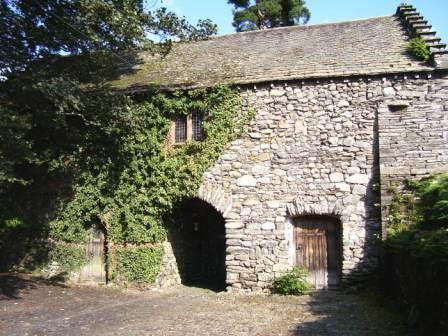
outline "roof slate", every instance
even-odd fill
[[[184,43],[175,43],[170,53],[163,58],[141,53],[143,63],[137,66],[133,74],[124,76],[113,83],[116,87],[136,89],[152,84],[157,84],[163,87],[178,88],[208,87],[220,84],[245,84],[281,80],[339,77],[365,75],[387,74],[435,70],[430,66],[417,60],[407,52],[407,42],[409,38],[397,15],[337,23],[287,27],[219,36],[203,41]]]

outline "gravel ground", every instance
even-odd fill
[[[144,292],[106,288],[73,287],[37,280],[25,275],[0,275],[0,335],[61,335],[66,336],[77,335],[164,335],[175,336],[208,335],[224,336],[255,335],[263,336],[274,335],[306,335],[345,335],[352,336],[373,335],[377,336],[396,335],[408,335],[401,320],[371,297],[357,295],[334,291],[326,292],[317,292],[307,296],[297,297],[265,296],[247,296],[218,293],[202,289],[181,286],[167,290]]]

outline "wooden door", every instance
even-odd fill
[[[83,281],[97,283],[104,283],[106,278],[105,271],[104,248],[104,235],[101,230],[93,230],[90,238],[86,247],[86,256],[88,261],[81,271],[81,280]]]
[[[334,218],[322,216],[312,216],[307,217],[301,217],[297,219],[294,231],[295,245],[296,250],[295,257],[296,258],[295,265],[309,269],[309,274],[308,281],[313,284],[316,289],[322,289],[339,285],[340,273],[340,226],[338,221]]]

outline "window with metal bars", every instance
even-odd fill
[[[204,133],[203,126],[203,116],[201,113],[197,112],[193,112],[192,115],[192,139],[196,141],[200,141],[203,140]]]
[[[187,118],[184,114],[183,116],[177,116],[175,120],[175,143],[182,143],[186,142],[187,138]]]

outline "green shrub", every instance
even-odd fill
[[[0,241],[9,233],[13,231],[18,228],[26,226],[26,222],[23,214],[18,207],[13,204],[7,200],[1,199],[0,202]]]
[[[419,59],[426,62],[430,59],[431,55],[430,51],[426,43],[420,37],[416,37],[416,38],[411,39],[408,44],[408,48],[412,55],[413,55]]]
[[[59,267],[59,271],[68,273],[72,271],[78,271],[81,267],[87,263],[86,251],[84,246],[81,246],[69,244],[58,243],[51,248],[48,255],[48,259],[49,263],[53,262],[57,262]]]
[[[424,229],[429,229],[448,228],[448,173],[441,174],[435,174],[417,181],[409,181],[409,188],[413,189],[418,200],[417,204],[418,210],[421,215],[421,222],[419,226]]]
[[[448,231],[441,229],[442,230],[428,231],[421,231],[417,230],[407,231],[403,231],[394,235],[390,236],[385,244],[395,250],[403,251],[415,256],[434,257],[448,257]]]
[[[312,287],[312,285],[308,283],[306,279],[308,273],[307,269],[295,267],[293,270],[278,278],[274,280],[271,289],[272,293],[276,294],[285,295],[303,295],[307,293]]]
[[[397,188],[391,188],[392,201],[389,207],[389,219],[387,228],[388,236],[392,236],[401,232],[408,230],[436,230],[444,228],[448,228],[448,173],[442,173],[433,175],[417,180],[408,180],[405,187],[401,190]]]
[[[402,190],[395,189],[391,191],[393,195],[393,201],[389,209],[390,213],[387,239],[384,243],[385,251],[383,263],[385,272],[383,283],[388,292],[397,298],[410,308],[409,315],[415,323],[420,325],[419,329],[424,330],[424,334],[439,335],[445,335],[447,330],[446,317],[446,288],[448,253],[448,173],[434,175],[418,180],[410,180]]]
[[[163,248],[160,244],[159,246],[148,246],[133,248],[129,248],[119,247],[115,249],[116,265],[116,276],[120,279],[133,283],[142,284],[149,284],[153,283],[160,269],[160,266],[163,255]]]

